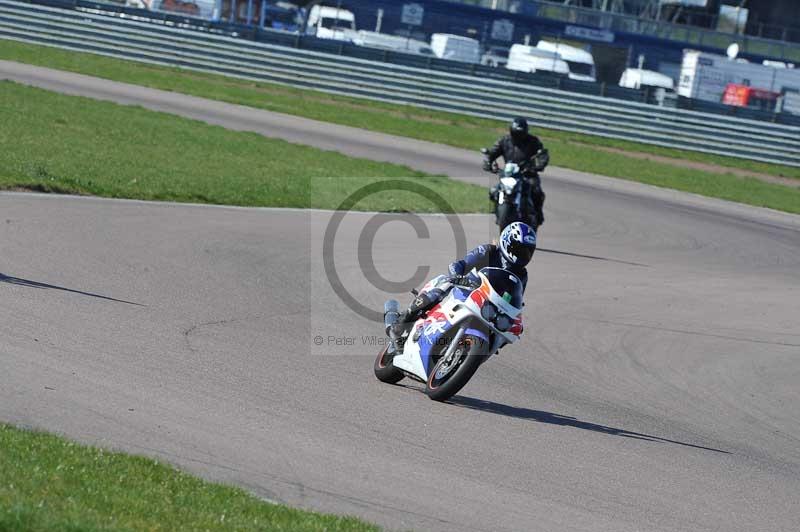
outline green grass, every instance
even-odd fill
[[[295,89],[267,83],[256,83],[217,75],[197,73],[173,68],[156,66],[0,39],[0,58],[76,72],[99,77],[229,102],[387,133],[474,149],[489,145],[506,126],[496,121],[449,113],[332,95],[310,90]],[[591,145],[708,163],[778,176],[800,178],[800,168],[762,163],[733,158],[652,146],[645,144],[552,130],[536,129],[550,149],[554,165],[638,181],[642,165],[653,166],[661,174],[668,175],[676,170],[674,165],[643,162],[636,164],[633,158],[592,149]],[[574,144],[589,144],[589,148]]]
[[[395,171],[423,179],[452,202],[454,212],[486,211],[488,206],[483,192],[473,187],[465,188],[445,179],[423,178],[420,173],[381,163],[370,163],[326,154],[324,160],[300,155],[320,152],[296,147],[300,164],[288,169],[275,160],[275,151],[253,149],[262,140],[247,134],[204,133],[195,143],[161,133],[165,129],[183,128],[187,121],[162,114],[156,143],[152,135],[134,131],[126,124],[113,128],[117,142],[124,146],[129,134],[141,139],[148,151],[125,148],[128,153],[93,153],[92,142],[86,143],[84,156],[104,161],[93,165],[90,161],[70,160],[64,152],[58,165],[45,156],[67,141],[61,135],[54,139],[39,137],[37,150],[29,150],[22,161],[19,156],[0,155],[0,187],[14,186],[18,179],[43,185],[43,189],[151,199],[298,207],[334,207],[351,191],[370,180],[311,179],[311,176],[393,176]],[[505,126],[490,120],[357,99],[197,73],[4,40],[0,39],[0,58],[14,60],[317,119],[367,129],[473,149],[490,144]],[[800,179],[800,169],[654,147],[646,145],[554,131],[542,131],[542,135],[551,152],[551,164],[800,214],[800,189],[722,173],[709,172],[603,151],[607,147],[703,162]],[[437,206],[417,200],[417,196],[399,192],[372,197],[355,207],[370,210],[398,210],[437,211]],[[92,122],[97,131],[105,131],[110,125],[98,115]],[[36,111],[50,116],[51,122],[43,121],[50,128],[56,109]],[[55,124],[56,128],[70,128],[74,133],[80,130],[76,124]],[[234,142],[210,142],[211,136],[238,140]],[[7,134],[6,138],[16,141],[16,135]],[[15,158],[11,173],[6,169]],[[203,163],[191,162],[198,157]]]
[[[168,114],[51,92],[7,82],[0,83],[0,187],[130,198],[254,206],[313,208],[336,208],[347,196],[365,185],[388,179],[399,179],[429,188],[448,200],[446,210],[457,212],[487,211],[489,206],[484,189],[445,178],[426,175],[401,166],[348,157],[340,154],[266,138],[256,133],[237,132]],[[389,186],[387,191],[367,197],[352,208],[361,210],[439,212],[444,209],[412,193]]]
[[[345,532],[378,531],[377,527],[354,518],[333,516],[298,510],[265,502],[237,488],[207,482],[152,459],[83,446],[53,435],[23,430],[0,424],[0,532],[57,531],[126,531],[137,530],[160,531],[308,531]]]

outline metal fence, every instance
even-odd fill
[[[281,34],[289,46],[262,43],[181,26],[191,25],[125,18],[4,0],[0,0],[0,38],[44,44],[116,57],[316,90],[337,94],[502,120],[521,114],[534,117],[536,124],[548,128],[640,142],[661,146],[783,164],[800,167],[800,127],[789,126],[622,101],[470,75],[341,56],[291,47],[291,42],[300,36]],[[323,44],[333,50],[346,45],[332,41]]]
[[[489,78],[631,101],[654,103],[652,89],[637,90],[625,88],[612,84],[573,80],[564,75],[557,75],[541,71],[530,73],[439,59],[435,57],[362,47],[349,43],[319,39],[312,35],[266,30],[257,27],[229,22],[215,21],[172,12],[156,12],[104,1],[84,0],[15,0],[24,2],[100,14],[117,16],[225,35],[233,35],[250,40],[347,56],[420,68]],[[678,108],[800,126],[800,115],[726,105],[720,103],[680,97],[667,103]],[[351,10],[360,2],[386,6],[387,0],[347,0]],[[449,28],[445,19],[438,15],[437,20]],[[443,6],[447,2],[437,2]]]

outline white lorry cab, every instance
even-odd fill
[[[548,51],[535,47],[522,44],[514,44],[509,51],[509,56],[506,68],[512,70],[533,73],[539,71],[552,72],[557,74],[570,75],[570,69],[568,65],[557,53]]]
[[[348,10],[334,7],[319,5],[314,5],[309,12],[306,25],[306,33],[313,35],[319,38],[350,41],[355,37],[356,31],[355,18],[353,13]]]
[[[595,63],[592,54],[584,49],[558,42],[553,42],[544,40],[540,40],[536,47],[541,50],[558,54],[562,60],[566,62],[570,71],[569,78],[575,80],[596,82],[596,74]]]
[[[654,71],[635,68],[628,68],[623,72],[618,85],[625,88],[637,89],[648,88],[661,88],[669,91],[673,91],[675,87],[674,79],[664,74]]]
[[[431,47],[436,57],[443,59],[476,64],[480,62],[480,45],[477,40],[457,35],[438,33],[431,35]]]

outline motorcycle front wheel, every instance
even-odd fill
[[[485,355],[479,353],[481,345],[485,340],[476,336],[465,335],[450,357],[442,357],[435,365],[427,381],[425,392],[430,399],[437,401],[445,401],[460,391],[472,377],[482,363],[486,359]]]
[[[378,355],[374,364],[374,372],[377,379],[384,383],[395,384],[403,379],[405,375],[399,370],[393,366],[392,362],[393,356],[388,354],[388,344]]]
[[[515,221],[515,210],[511,204],[507,203],[497,205],[497,224],[499,227],[501,232],[505,227],[509,225]]]

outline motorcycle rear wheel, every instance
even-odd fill
[[[454,355],[458,357],[453,363],[458,365],[445,375],[437,378],[437,374],[442,366],[449,363],[443,356],[432,369],[426,385],[425,392],[430,399],[437,401],[445,401],[458,393],[469,381],[482,363],[486,359],[485,355],[471,353],[471,351],[476,350],[479,345],[485,341],[481,338],[467,334],[456,349]]]
[[[401,371],[393,366],[392,361],[393,356],[387,354],[388,348],[388,344],[378,355],[374,364],[374,372],[377,379],[384,383],[395,384],[403,379],[405,376]]]

